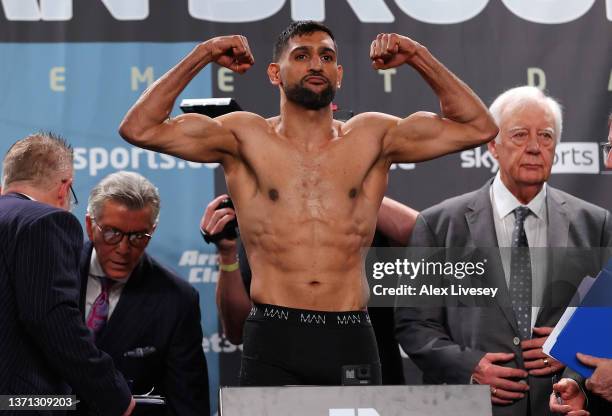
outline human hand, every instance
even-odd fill
[[[574,416],[588,416],[590,412],[584,410],[586,399],[576,381],[565,377],[553,385],[553,393],[550,394],[549,405],[551,412],[559,413],[563,415]],[[561,399],[561,403],[559,403],[559,399]]]
[[[235,72],[242,73],[246,72],[255,62],[246,38],[241,35],[231,35],[216,37],[204,42],[204,44],[211,55],[211,60],[222,66],[230,69]]]
[[[410,62],[411,58],[415,55],[420,44],[407,37],[393,33],[382,33],[377,35],[376,39],[371,43],[370,50],[370,57],[374,69],[387,69],[396,67],[406,63]]]
[[[220,233],[229,222],[236,218],[234,209],[228,207],[226,208],[217,209],[221,203],[230,197],[226,194],[222,194],[211,201],[207,206],[200,221],[200,229],[207,234],[212,235]],[[223,264],[229,264],[236,262],[237,244],[237,239],[222,239],[214,242],[219,252]]]
[[[604,358],[600,358],[580,353],[577,353],[577,357],[582,363],[591,367],[595,367],[595,370],[590,378],[586,379],[586,388],[596,394],[602,397],[606,400],[612,402],[612,359]]]
[[[487,353],[479,362],[475,368],[472,377],[479,384],[487,384],[491,386],[491,401],[495,404],[511,404],[514,400],[518,400],[524,398],[524,392],[529,391],[529,385],[512,380],[526,378],[528,374],[525,370],[506,367],[495,364],[497,362],[506,362],[511,360],[515,357],[513,353]]]
[[[533,331],[536,336],[529,340],[525,340],[521,342],[521,347],[523,351],[523,359],[525,367],[529,372],[530,375],[537,376],[551,375],[562,370],[565,366],[561,363],[543,352],[542,347],[549,335],[552,331],[554,327],[534,327]]]

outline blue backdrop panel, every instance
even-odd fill
[[[214,294],[216,275],[213,251],[204,245],[198,231],[199,220],[205,205],[214,195],[214,166],[186,162],[164,155],[135,148],[122,140],[116,132],[122,117],[147,86],[177,62],[193,47],[195,43],[0,43],[0,84],[3,92],[0,96],[0,124],[2,131],[0,142],[0,154],[4,155],[13,142],[35,131],[50,130],[67,138],[75,148],[75,190],[81,202],[73,212],[84,223],[88,192],[103,176],[120,169],[138,171],[152,181],[160,190],[162,205],[159,225],[147,250],[163,263],[176,271],[200,292],[204,341],[210,373],[212,407],[216,408],[218,380],[218,351],[223,344],[218,334]],[[179,99],[211,96],[211,71],[208,67],[191,83]]]

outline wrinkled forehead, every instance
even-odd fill
[[[501,116],[501,124],[507,127],[511,127],[516,124],[531,123],[537,123],[539,127],[549,127],[555,130],[555,117],[551,109],[544,100],[540,100],[530,98],[524,99],[508,104],[503,110]]]

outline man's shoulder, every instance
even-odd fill
[[[547,192],[549,193],[549,197],[559,203],[563,203],[567,205],[568,211],[575,213],[581,212],[587,214],[601,216],[609,215],[609,210],[582,199],[554,187],[548,186]]]
[[[446,199],[422,211],[420,215],[425,218],[430,218],[445,217],[457,215],[463,215],[470,205],[474,203],[481,196],[482,188],[462,194]]]
[[[12,218],[17,220],[24,225],[47,221],[78,222],[78,220],[68,211],[43,203],[36,201],[10,195],[6,195],[0,198],[0,211],[3,211],[8,218]]]
[[[173,293],[179,296],[192,296],[197,292],[193,286],[183,279],[175,272],[168,267],[164,265],[149,254],[145,253],[143,255],[143,260],[148,266],[150,275],[155,276],[155,280],[167,290],[167,293]]]

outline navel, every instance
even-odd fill
[[[273,201],[277,201],[279,197],[279,192],[275,189],[270,189],[269,192],[269,198]]]
[[[352,188],[349,192],[349,198],[351,198],[352,199],[356,197],[357,193],[357,192],[356,188]]]

